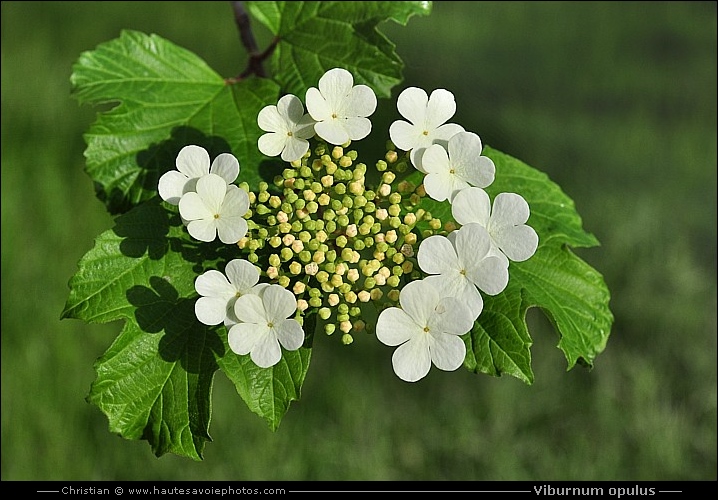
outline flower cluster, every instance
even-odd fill
[[[248,355],[258,367],[269,368],[282,360],[282,349],[293,352],[305,343],[304,320],[312,314],[328,336],[339,330],[342,343],[351,344],[358,332],[374,332],[381,343],[397,347],[392,358],[395,373],[403,380],[416,381],[427,375],[432,364],[442,370],[456,370],[463,362],[467,351],[461,337],[469,332],[483,309],[482,293],[493,295],[504,291],[509,279],[509,260],[522,261],[533,255],[539,242],[535,231],[528,225],[529,205],[517,193],[500,193],[492,202],[484,189],[495,180],[495,164],[483,153],[480,137],[449,121],[457,108],[452,93],[441,89],[428,93],[418,88],[407,88],[398,97],[397,108],[404,119],[391,124],[387,153],[370,168],[360,160],[352,144],[370,135],[377,98],[369,86],[355,85],[352,73],[337,67],[326,72],[305,94],[305,102],[290,93],[258,112],[257,124],[264,133],[258,140],[259,151],[268,156],[278,156],[289,165],[271,183],[261,182],[253,192],[246,182],[237,182],[240,162],[230,153],[219,154],[210,164],[209,152],[193,144],[179,151],[175,169],[164,174],[159,181],[158,191],[164,201],[176,206],[190,236],[202,242],[220,241],[233,246],[238,256],[225,264],[224,272],[210,268],[195,279],[197,319],[203,324],[225,326],[229,348],[238,355]],[[427,196],[438,202],[450,203],[452,220],[442,222],[423,207]],[[424,174],[422,183],[410,183],[411,165]]]

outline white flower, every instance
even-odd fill
[[[515,193],[500,193],[495,197],[492,210],[488,194],[480,188],[468,188],[457,193],[453,200],[452,207],[452,215],[459,224],[477,223],[486,228],[494,248],[492,253],[500,253],[513,261],[524,261],[531,257],[537,249],[539,240],[536,231],[531,227],[525,224],[530,216],[529,206],[523,197]]]
[[[371,122],[367,117],[374,113],[377,105],[377,99],[372,89],[365,85],[353,85],[353,76],[349,71],[339,68],[335,68],[326,72],[320,79],[318,83],[319,89],[312,87],[307,90],[305,99],[307,108],[312,118],[317,121],[314,127],[316,134],[331,144],[341,145],[353,140],[361,140],[371,132]]]
[[[299,322],[294,319],[286,319],[296,311],[297,302],[293,294],[288,290],[279,285],[268,285],[260,291],[259,295],[249,294],[239,297],[234,306],[236,316],[240,322],[232,326],[228,333],[228,343],[233,352],[240,355],[250,354],[252,361],[260,367],[265,368],[275,365],[281,358],[281,346],[290,351],[299,349],[304,341],[304,332]]]
[[[216,270],[209,270],[196,278],[195,283],[195,290],[202,296],[195,302],[195,313],[200,322],[207,325],[216,325],[223,322],[227,327],[239,322],[234,313],[234,304],[240,296],[250,293],[257,293],[268,284],[258,284],[260,275],[258,269],[248,261],[240,259],[233,259],[225,267],[226,275]]]
[[[459,230],[452,232],[448,238],[440,235],[431,236],[422,241],[417,252],[417,260],[421,270],[431,275],[424,279],[439,289],[440,295],[455,297],[468,307],[473,314],[473,320],[478,317],[483,307],[483,301],[479,289],[490,295],[495,295],[503,291],[508,282],[508,268],[505,260],[489,253],[491,246],[490,238],[485,228],[478,224],[473,223],[462,226]]]
[[[309,114],[304,114],[303,105],[298,97],[290,94],[281,97],[276,106],[272,105],[264,107],[259,113],[257,119],[259,127],[268,133],[262,135],[258,141],[259,151],[268,156],[277,156],[281,154],[282,161],[290,162],[301,159],[309,148],[308,139],[314,136],[314,121]]]
[[[393,370],[401,379],[410,382],[416,381],[427,375],[432,363],[441,370],[450,371],[456,370],[463,363],[466,352],[465,344],[460,337],[472,329],[474,317],[467,307],[452,297],[442,297],[436,288],[425,280],[409,282],[402,290],[399,297],[401,308],[393,307],[386,309],[379,315],[376,326],[376,336],[383,343],[390,346],[398,346],[392,357]]]
[[[211,173],[221,176],[229,184],[233,183],[239,174],[240,168],[238,160],[231,153],[223,153],[217,156],[210,166],[210,158],[208,153],[203,147],[193,145],[183,147],[176,159],[177,170],[171,170],[163,174],[159,180],[158,191],[162,199],[177,206],[182,195],[195,190],[197,180],[204,175]]]
[[[463,189],[472,186],[483,188],[488,186],[494,181],[495,173],[495,166],[492,160],[485,156],[481,156],[482,144],[478,135],[470,132],[459,132],[449,139],[447,149],[438,144],[431,145],[425,150],[421,162],[423,168],[427,174],[424,180],[424,186],[427,194],[432,198],[438,201],[443,201],[447,199],[451,202],[454,194]]]
[[[413,164],[418,170],[425,172],[422,166],[422,157],[425,149],[433,144],[440,144],[445,145],[452,136],[465,130],[461,125],[444,123],[456,113],[456,104],[452,93],[444,89],[435,89],[429,97],[423,89],[410,87],[401,92],[397,99],[397,108],[400,114],[410,122],[399,120],[392,123],[389,130],[391,140],[397,148],[406,151],[410,151],[410,158]]]
[[[223,243],[230,244],[236,243],[246,234],[248,227],[247,221],[242,217],[249,210],[249,198],[246,192],[235,185],[226,183],[222,177],[214,174],[208,174],[199,178],[196,187],[197,191],[185,193],[180,200],[179,209],[181,217],[188,222],[187,227],[188,231],[195,239],[206,242],[211,242],[218,236]]]

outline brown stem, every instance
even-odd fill
[[[236,83],[244,79],[253,74],[266,79],[267,75],[262,62],[269,57],[275,49],[279,41],[279,37],[275,37],[267,48],[263,52],[259,52],[257,43],[250,25],[250,18],[246,9],[243,1],[231,1],[235,19],[239,32],[241,42],[249,55],[249,59],[247,67],[243,72],[236,77],[225,79],[228,84]]]

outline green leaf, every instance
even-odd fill
[[[250,410],[264,419],[273,431],[277,429],[283,417],[288,410],[291,401],[300,399],[301,389],[308,370],[311,354],[311,345],[316,325],[316,315],[304,316],[305,344],[298,351],[289,351],[283,350],[282,358],[278,364],[268,368],[261,368],[252,362],[249,355],[239,356],[227,355],[218,360],[221,369],[234,384],[237,391],[247,405]],[[230,351],[227,343],[226,350]]]
[[[186,300],[168,304],[159,296],[156,305],[166,308],[164,334],[147,332],[134,321],[127,321],[121,333],[109,349],[95,364],[97,379],[92,385],[88,400],[108,416],[110,431],[128,439],[146,439],[158,457],[169,452],[201,461],[205,442],[211,440],[208,431],[211,415],[210,398],[214,373],[217,368],[216,351],[224,348],[218,336],[205,328],[197,326],[192,303]]]
[[[493,297],[484,295],[484,308],[466,342],[469,347],[465,365],[470,370],[496,376],[506,373],[530,384],[533,380],[530,351],[532,342],[525,320],[527,308],[540,307],[553,323],[560,337],[558,347],[563,351],[570,369],[579,363],[590,367],[598,354],[605,348],[614,317],[609,308],[610,294],[601,274],[575,255],[568,247],[589,247],[598,245],[598,240],[584,229],[574,203],[547,175],[502,152],[486,147],[482,153],[491,158],[497,167],[495,180],[486,190],[492,199],[500,192],[514,192],[524,197],[530,206],[531,214],[527,223],[535,229],[539,236],[539,247],[535,255],[523,262],[510,262],[510,283],[501,294]],[[422,206],[444,222],[453,220],[449,202],[437,202],[427,197],[422,200]],[[416,171],[406,178],[417,185],[423,182],[423,173]]]
[[[285,92],[294,94],[302,98],[309,87],[316,86],[320,77],[328,70],[339,66],[354,74],[355,84],[365,84],[371,87],[379,97],[389,97],[393,87],[402,81],[403,63],[394,50],[396,46],[378,30],[378,23],[389,20],[405,25],[412,15],[428,15],[431,10],[431,2],[262,2],[246,2],[250,13],[273,33],[279,41],[268,63],[274,79],[280,84]]]
[[[221,369],[234,384],[238,392],[251,411],[263,418],[273,431],[277,429],[283,417],[288,410],[290,402],[299,399],[301,394],[301,388],[308,370],[311,353],[311,349],[303,347],[296,351],[289,351],[283,350],[282,358],[278,364],[268,368],[261,368],[252,362],[249,355],[242,356],[228,355],[218,360]]]
[[[223,326],[209,328],[197,321],[194,311],[196,277],[206,269],[223,269],[229,260],[241,257],[236,246],[196,242],[189,237],[176,211],[155,197],[117,218],[115,227],[96,238],[95,246],[80,260],[78,272],[70,279],[70,292],[62,317],[81,319],[91,323],[106,322],[121,319],[126,321],[123,332],[96,364],[97,377],[88,399],[108,416],[111,430],[128,439],[147,439],[157,456],[169,452],[201,460],[204,442],[209,440],[208,428],[211,414],[210,395],[214,373],[220,366],[224,369],[252,410],[267,421],[271,429],[276,429],[291,401],[297,399],[308,368],[311,349],[306,347],[297,352],[285,352],[283,360],[272,369],[264,370],[255,366],[247,356],[237,356],[228,348],[226,330]]]
[[[266,159],[255,147],[261,132],[255,120],[260,109],[278,100],[278,86],[269,80],[252,78],[230,85],[196,55],[158,36],[125,30],[119,38],[99,45],[95,50],[82,53],[73,67],[71,78],[72,91],[80,103],[98,104],[107,103],[120,104],[100,115],[84,136],[88,146],[85,152],[87,172],[95,182],[98,195],[106,204],[110,213],[121,213],[156,195],[159,176],[167,170],[174,169],[177,154],[184,145],[195,144],[206,147],[212,158],[223,152],[231,152],[238,158],[242,167],[240,179],[254,186],[260,181],[260,163]]]

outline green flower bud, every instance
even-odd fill
[[[279,255],[275,254],[271,254],[268,260],[270,265],[273,266],[278,267],[281,265],[281,261]]]
[[[305,264],[310,262],[312,256],[310,252],[306,250],[303,250],[299,252],[298,256],[301,262],[305,263]]]
[[[399,276],[395,275],[391,275],[393,276],[388,277],[386,281],[386,284],[391,287],[394,288],[398,287],[399,285],[400,280]]]
[[[342,336],[341,340],[344,345],[349,345],[354,342],[353,341],[353,337],[348,333],[344,333]],[[351,331],[351,324],[348,320],[340,325],[340,330],[344,331],[343,328],[347,328]],[[346,327],[344,323],[348,324],[348,327],[347,325]]]
[[[324,320],[328,320],[331,315],[331,311],[328,307],[323,307],[318,310],[318,314],[321,319]]]
[[[352,159],[347,156],[342,156],[339,160],[338,162],[340,167],[346,168],[352,165]]]
[[[247,260],[253,264],[258,262],[258,257],[256,253],[249,253],[247,257]]]
[[[334,324],[326,324],[324,328],[327,335],[330,335],[334,333],[336,329],[336,325]]]
[[[294,253],[291,248],[287,247],[283,247],[280,252],[280,256],[282,261],[286,262],[292,259],[294,255]]]
[[[298,262],[294,261],[290,263],[289,268],[289,272],[294,275],[298,275],[302,270],[302,265]]]
[[[288,287],[290,283],[290,279],[288,276],[284,275],[278,277],[278,284],[285,288],[287,288]]]
[[[379,160],[376,164],[376,168],[379,172],[383,172],[387,170],[388,165],[387,165],[386,161],[382,160]]]
[[[320,307],[322,303],[321,298],[319,297],[310,297],[310,300],[309,298],[308,302],[311,307]]]
[[[376,285],[376,280],[372,277],[367,277],[364,281],[363,289],[369,290],[375,287]]]
[[[282,239],[278,236],[274,236],[270,237],[269,241],[270,247],[271,245],[274,249],[275,248],[279,247],[282,243]]]

